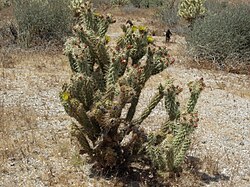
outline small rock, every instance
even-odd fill
[[[240,145],[243,146],[245,145],[244,142],[240,142]]]

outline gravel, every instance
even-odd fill
[[[79,164],[85,161],[77,157],[77,148],[73,146],[69,130],[71,119],[66,115],[58,97],[58,93],[63,82],[68,81],[69,74],[65,73],[63,69],[59,69],[56,74],[51,72],[46,73],[27,67],[20,67],[18,68],[1,68],[2,74],[0,78],[0,90],[3,121],[1,123],[2,128],[0,134],[3,141],[0,148],[1,164],[1,175],[0,186],[4,187],[21,186],[79,186],[83,184],[88,185],[93,184],[93,179],[87,177],[85,172],[87,167]],[[217,174],[209,173],[208,168],[202,168],[200,171],[207,175],[205,186],[230,186],[245,187],[249,186],[250,180],[250,98],[248,94],[250,91],[250,81],[249,76],[243,75],[230,74],[205,70],[191,69],[185,68],[180,61],[174,66],[169,68],[160,75],[150,80],[141,97],[139,106],[142,106],[149,101],[153,94],[152,90],[158,86],[155,82],[164,81],[169,74],[173,79],[175,83],[185,87],[184,92],[180,96],[181,101],[187,100],[188,94],[188,90],[186,85],[188,81],[203,77],[206,85],[206,89],[202,93],[197,106],[199,112],[200,120],[199,126],[194,135],[194,143],[189,155],[201,159],[205,159],[212,164],[217,164]],[[153,122],[166,114],[161,110],[164,106],[162,101],[152,113],[149,119],[145,123]],[[159,124],[152,123],[152,126],[147,126],[148,130],[156,130]],[[97,184],[110,185],[107,181],[98,181]]]

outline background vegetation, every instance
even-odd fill
[[[0,10],[6,7],[10,6],[10,1],[8,0],[0,0]]]
[[[163,6],[158,7],[158,11],[159,10],[156,15],[160,21],[164,22],[166,24],[171,27],[176,26],[180,19],[180,17],[178,15],[178,6],[180,1],[178,0],[169,0],[164,2]]]
[[[25,46],[30,46],[31,41],[38,37],[44,40],[49,40],[53,38],[56,38],[60,40],[66,35],[70,33],[72,22],[72,17],[70,11],[69,4],[70,6],[70,0],[54,0],[50,1],[30,0],[13,0],[14,13],[19,32],[19,39],[21,43],[27,45]]]
[[[93,0],[95,7],[99,8],[103,7],[110,8],[116,6],[120,7],[128,14],[129,10],[136,12],[136,8],[152,8],[155,12],[155,18],[164,25],[178,34],[184,34],[188,43],[190,55],[196,59],[204,60],[207,62],[218,65],[220,68],[228,66],[244,68],[245,63],[249,68],[249,44],[249,13],[250,9],[248,4],[239,4],[235,5],[232,3],[217,1],[218,0],[205,1],[204,5],[206,10],[202,17],[194,18],[191,26],[187,23],[179,15],[181,2],[186,2],[182,0],[170,0],[166,1],[158,0],[106,0],[102,1],[98,0]],[[18,39],[19,43],[26,47],[30,46],[33,41],[40,40],[41,42],[53,39],[61,41],[65,41],[65,36],[71,35],[71,28],[73,21],[69,6],[71,0],[56,0],[50,1],[28,0],[13,0],[13,4],[16,26],[14,28],[18,34]],[[0,4],[0,8],[6,7],[10,5],[10,1],[4,0]],[[182,14],[188,14],[187,10],[182,10]],[[249,71],[246,67],[244,72]],[[157,33],[163,33],[163,30]]]
[[[221,3],[217,3],[211,6],[211,1],[207,6],[209,7],[208,12],[203,19],[197,19],[193,25],[192,30],[188,33],[187,38],[188,43],[191,51],[194,56],[200,59],[209,61],[220,65],[221,66],[225,66],[229,63],[234,66],[238,66],[242,63],[246,65],[250,60],[250,6],[246,4],[236,5],[238,6]]]

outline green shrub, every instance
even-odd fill
[[[26,43],[24,44],[29,45],[34,38],[39,37],[43,39],[48,39],[53,38],[62,39],[65,35],[69,33],[70,31],[72,20],[71,12],[69,7],[70,3],[70,0],[50,0],[46,1],[36,0],[13,0],[14,9],[14,13],[19,30],[19,37],[20,41]]]
[[[111,15],[104,16],[93,11],[91,4],[88,2],[82,4],[75,3],[73,6],[74,14],[76,18],[76,24],[73,29],[73,37],[69,38],[65,45],[65,53],[68,57],[70,66],[72,71],[72,76],[70,82],[64,84],[60,96],[61,101],[68,115],[76,119],[77,123],[72,124],[72,134],[76,137],[80,144],[81,148],[81,153],[87,155],[94,171],[99,172],[105,175],[118,176],[130,171],[138,170],[138,166],[148,170],[153,174],[155,178],[161,174],[168,172],[179,172],[180,167],[191,142],[191,135],[197,125],[198,118],[197,114],[194,110],[199,95],[204,86],[202,79],[188,84],[191,95],[184,112],[180,111],[177,95],[183,90],[180,87],[174,86],[170,80],[166,80],[166,84],[159,84],[155,94],[137,117],[135,114],[137,110],[139,99],[147,81],[153,76],[160,73],[172,62],[169,58],[167,48],[155,47],[153,37],[149,35],[147,29],[142,26],[135,26],[122,25],[123,34],[117,41],[116,46],[112,49],[108,44],[111,38],[106,35],[108,28],[114,21]],[[151,124],[162,126],[161,130],[148,134],[143,129],[143,122],[150,114],[162,99],[165,100],[165,110],[167,115],[163,117],[165,121],[163,124]]]
[[[233,60],[239,62],[249,62],[250,58],[250,6],[245,4],[243,5],[231,5],[224,9],[218,13],[209,14],[203,19],[198,20],[193,24],[193,28],[190,32],[187,38],[188,43],[193,55],[197,57],[202,59],[209,60],[220,63],[227,60]]]
[[[164,0],[130,0],[130,1],[135,7],[140,8],[147,8],[156,7],[163,6],[164,2]]]
[[[10,0],[0,0],[0,10],[6,7],[9,7],[11,4]]]
[[[130,0],[130,1],[133,5],[134,6],[138,8],[142,7],[141,6],[141,4],[142,0]]]
[[[129,2],[129,0],[111,0],[111,4],[114,5],[123,6],[128,4]]]
[[[96,8],[102,8],[103,10],[103,7],[106,8],[110,7],[109,8],[112,6],[111,0],[92,0],[93,6]]]
[[[169,26],[173,26],[177,24],[179,20],[178,11],[178,5],[179,1],[177,0],[169,0],[171,1],[167,1],[162,5],[164,6],[159,7],[159,11],[158,11],[156,16],[162,21],[168,25]]]
[[[204,6],[206,9],[205,15],[216,14],[220,13],[222,11],[228,6],[229,6],[228,2],[216,0],[208,0],[210,1],[205,1]]]

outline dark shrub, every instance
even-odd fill
[[[164,0],[130,0],[130,1],[135,7],[140,8],[149,8],[163,6],[164,2]]]
[[[164,6],[159,7],[159,11],[158,11],[157,15],[160,19],[162,21],[168,25],[169,26],[173,26],[177,24],[179,20],[178,11],[178,5],[179,1],[173,0],[169,1],[167,1],[162,5]]]
[[[215,62],[222,65],[222,63],[234,60],[234,65],[236,65],[236,62],[244,62],[249,63],[250,57],[250,6],[246,4],[242,4],[240,5],[233,5],[227,6],[223,9],[219,11],[212,11],[202,19],[196,21],[193,25],[192,29],[189,33],[187,39],[188,43],[193,55],[199,58]]]
[[[52,0],[48,1],[30,0],[13,0],[14,9],[14,13],[19,30],[19,38],[21,42],[28,46],[34,38],[39,37],[43,39],[49,39],[54,38],[61,39],[69,32],[71,28],[72,18],[69,5],[70,5],[70,0]]]

